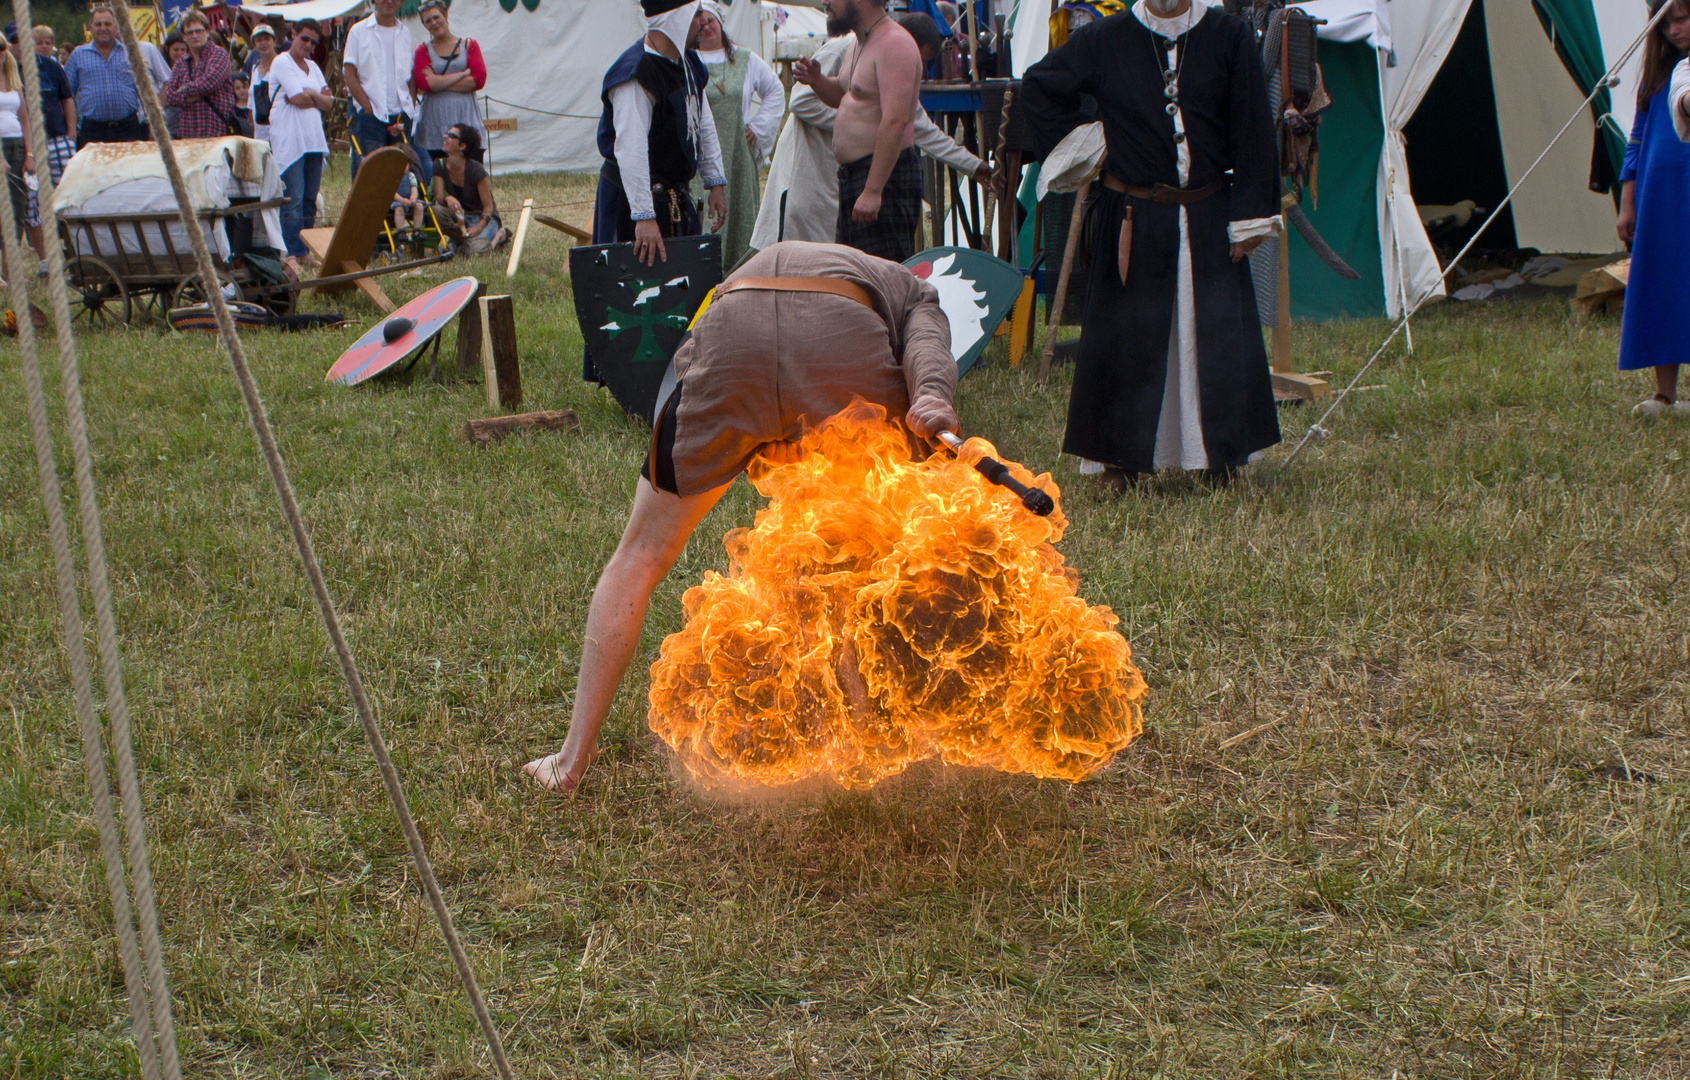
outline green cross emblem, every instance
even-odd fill
[[[613,340],[625,332],[639,331],[640,338],[630,359],[635,362],[650,361],[666,361],[668,357],[657,341],[654,331],[659,328],[686,329],[690,319],[684,309],[684,301],[661,312],[657,312],[655,304],[663,285],[661,281],[636,281],[631,284],[637,296],[631,313],[607,306],[607,323],[602,327]]]

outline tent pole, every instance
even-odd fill
[[[1399,311],[1404,313],[1405,342],[1408,355],[1413,356],[1415,352],[1411,326],[1406,318],[1409,308],[1406,286],[1405,269],[1396,218],[1397,208],[1395,197],[1395,171],[1391,140],[1393,134],[1384,86],[1386,67],[1384,50],[1376,48],[1376,63],[1384,140],[1382,147],[1387,184],[1386,197],[1386,208],[1397,276],[1397,289],[1399,296]]]

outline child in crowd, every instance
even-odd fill
[[[393,225],[395,229],[403,230],[408,223],[414,229],[422,229],[427,205],[422,196],[420,179],[414,169],[408,167],[400,180],[396,195],[391,205]]]
[[[231,83],[237,103],[233,115],[242,128],[241,134],[249,138],[256,137],[252,111],[247,104],[249,100],[251,85],[249,77],[245,74],[238,71],[232,76]]]

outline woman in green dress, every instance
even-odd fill
[[[727,213],[721,228],[724,273],[731,271],[747,256],[760,202],[760,169],[771,150],[784,113],[784,89],[771,67],[752,50],[735,46],[723,29],[720,10],[714,0],[704,0],[693,24],[691,43],[710,74],[705,96],[712,110],[727,178]],[[699,180],[693,180],[693,198],[702,206],[705,194]]]

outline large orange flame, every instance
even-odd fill
[[[905,431],[887,420],[885,410],[859,401],[805,436],[798,462],[753,464],[750,480],[770,501],[751,529],[734,529],[725,539],[731,565],[727,576],[711,572],[684,596],[685,629],[667,638],[651,672],[649,724],[704,787],[774,786],[827,777],[849,788],[867,787],[924,759],[1078,781],[1102,767],[1141,731],[1144,683],[1108,607],[1091,607],[1074,594],[1077,577],[1052,546],[1067,524],[1060,509],[1041,519],[947,451],[912,463]],[[1053,480],[1009,463],[1015,477],[1059,496]],[[997,451],[982,439],[965,444],[969,462]]]

